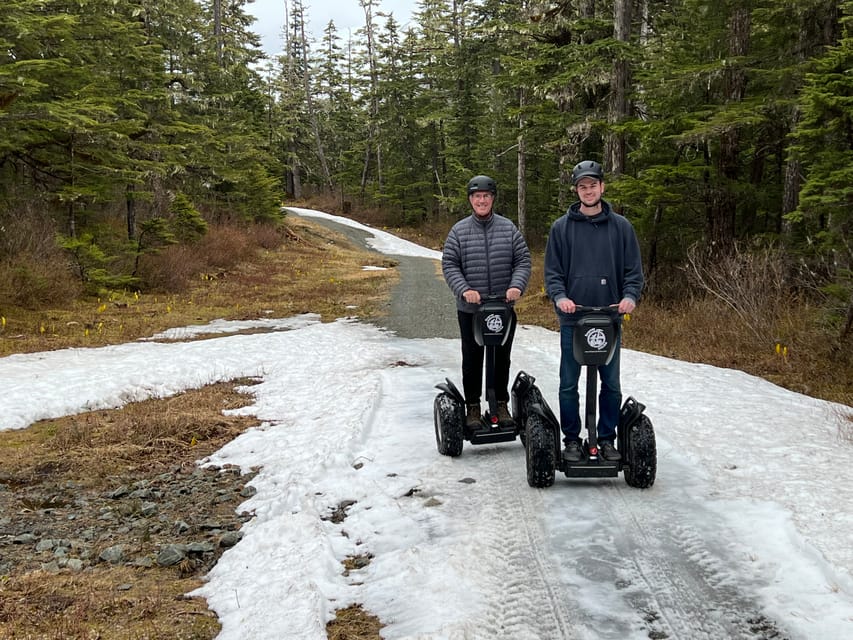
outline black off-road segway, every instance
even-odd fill
[[[527,478],[529,486],[541,488],[551,486],[555,479],[555,470],[559,470],[569,477],[616,477],[622,471],[626,482],[631,487],[644,488],[652,487],[656,474],[656,443],[652,423],[644,413],[645,406],[629,396],[620,408],[616,444],[621,456],[620,461],[609,461],[601,457],[598,445],[596,416],[598,387],[598,366],[608,364],[614,353],[618,331],[618,314],[614,308],[584,307],[578,305],[577,310],[582,314],[573,332],[573,353],[576,360],[585,367],[586,379],[585,421],[587,436],[582,445],[582,459],[576,462],[563,459],[561,455],[561,432],[559,422],[534,383],[535,379],[521,370],[512,385],[513,405],[519,407],[516,421],[522,424],[525,431]]]
[[[496,392],[494,383],[496,348],[505,344],[510,334],[514,320],[511,305],[502,297],[489,296],[483,299],[478,309],[473,315],[473,330],[476,343],[485,348],[486,396],[488,407],[479,424],[473,428],[467,427],[465,417],[465,398],[449,378],[435,387],[441,391],[434,400],[434,419],[437,448],[440,454],[455,457],[461,454],[465,439],[476,445],[513,441],[520,433],[522,423],[513,414],[513,424],[501,426],[498,421]]]

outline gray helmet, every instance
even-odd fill
[[[495,195],[497,194],[497,188],[495,180],[485,175],[477,175],[469,180],[467,187],[467,193],[469,196],[473,193],[480,191],[487,191]]]
[[[577,164],[572,171],[572,186],[577,185],[578,181],[585,177],[594,178],[603,182],[604,178],[604,172],[602,166],[597,162],[589,160],[584,160]]]

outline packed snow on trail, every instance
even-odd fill
[[[433,422],[434,385],[448,377],[460,382],[459,341],[443,339],[411,340],[350,318],[323,324],[316,315],[186,327],[132,343],[94,349],[70,349],[0,358],[0,429],[20,429],[36,421],[175,393],[215,382],[251,376],[260,383],[245,389],[253,403],[236,412],[255,416],[260,423],[200,463],[262,469],[252,481],[258,492],[238,508],[256,516],[243,527],[243,540],[224,554],[195,595],[205,597],[222,622],[221,640],[322,639],[335,610],[357,602],[383,621],[383,638],[461,639],[772,638],[839,640],[853,637],[853,453],[846,407],[793,393],[741,372],[623,350],[623,391],[645,404],[657,436],[658,468],[656,483],[648,490],[632,489],[620,478],[579,480],[558,476],[552,488],[532,489],[526,483],[524,451],[520,442],[466,447],[457,459],[436,452]],[[556,407],[559,336],[556,332],[522,324],[516,333],[512,370],[531,373],[551,406]],[[377,250],[436,259],[438,254],[361,225],[372,234]],[[358,224],[319,212],[306,212],[347,224]]]

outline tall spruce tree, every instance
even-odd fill
[[[814,252],[825,257],[824,264],[831,265],[832,282],[826,289],[839,328],[839,344],[848,344],[853,334],[853,217],[853,75],[853,1],[841,2],[841,32],[839,41],[816,60],[807,77],[800,103],[802,117],[795,133],[796,144],[793,150],[799,157],[806,174],[798,209],[789,216]]]

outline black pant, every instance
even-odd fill
[[[458,321],[460,328],[462,351],[462,370],[463,390],[467,404],[478,404],[481,398],[483,383],[483,368],[485,348],[477,344],[474,337],[473,324],[474,314],[457,310]],[[514,337],[516,321],[515,311],[512,310],[512,325],[506,341],[503,346],[494,347],[494,385],[496,401],[508,401],[510,396],[508,392],[511,350]]]

